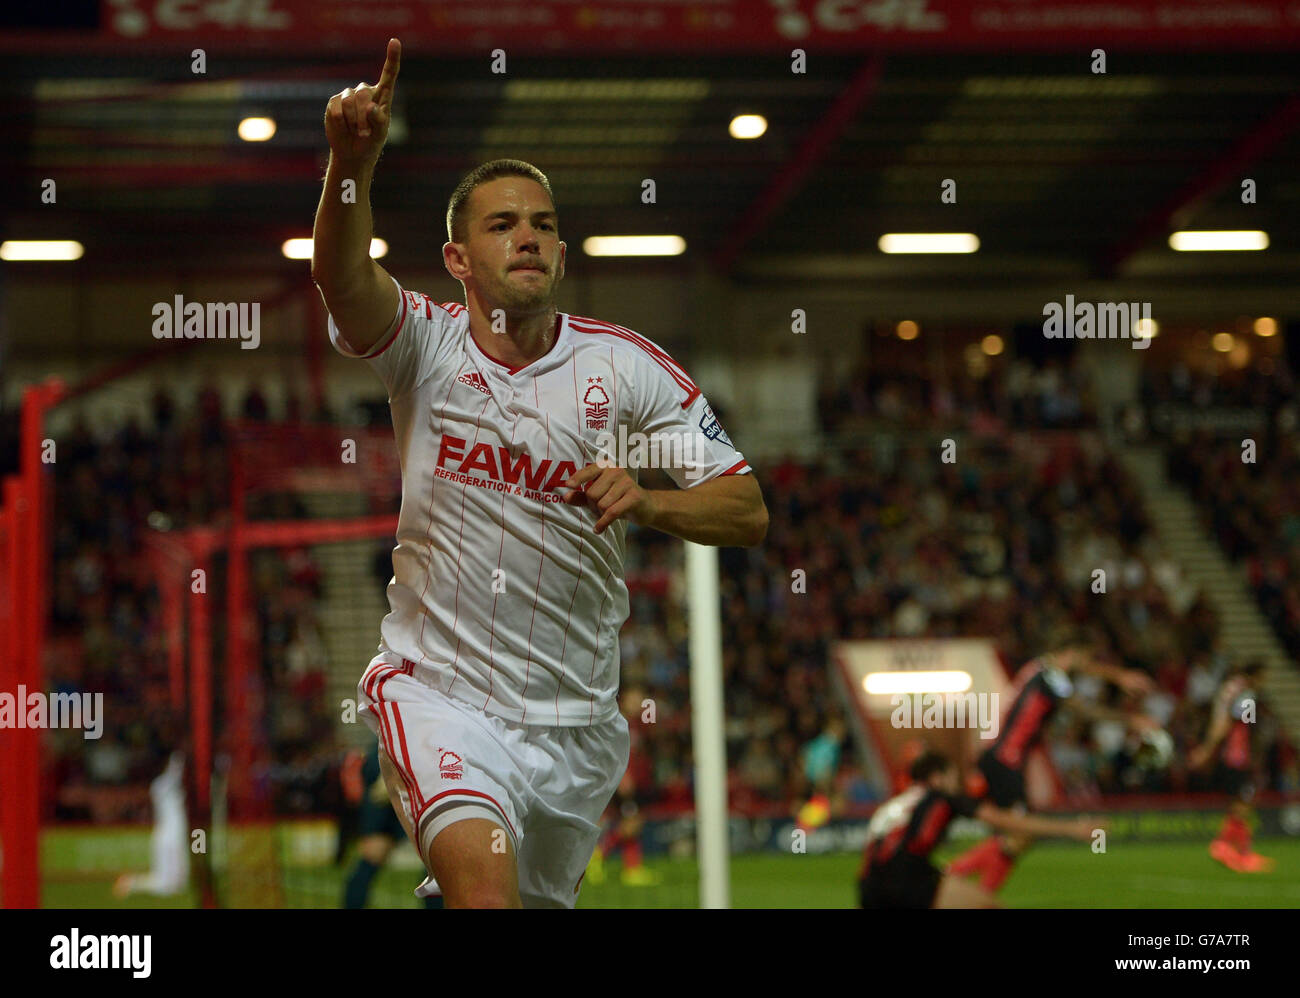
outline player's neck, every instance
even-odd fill
[[[553,307],[546,311],[522,317],[505,316],[503,332],[499,324],[494,330],[492,316],[481,309],[470,311],[470,333],[479,347],[490,357],[515,368],[524,366],[544,355],[552,348],[559,333],[558,311]]]

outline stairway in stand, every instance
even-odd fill
[[[365,539],[312,546],[312,555],[322,571],[323,593],[319,616],[321,635],[328,655],[327,686],[330,702],[341,717],[343,699],[356,701],[356,686],[366,666],[376,653],[380,638],[380,623],[389,609],[384,588],[373,572],[374,557],[381,544],[393,545],[393,540]],[[363,516],[368,513],[364,496],[357,493],[314,493],[301,496],[311,517],[333,519]],[[367,744],[372,737],[359,716],[355,725],[344,725],[344,739],[359,745]]]
[[[1204,593],[1220,615],[1222,647],[1235,664],[1257,659],[1266,663],[1266,695],[1281,721],[1293,736],[1300,731],[1300,670],[1290,660],[1255,599],[1244,567],[1233,565],[1200,518],[1197,507],[1182,488],[1166,479],[1164,451],[1156,445],[1121,449],[1120,459],[1140,488],[1156,532],[1166,552],[1178,564],[1187,580]]]

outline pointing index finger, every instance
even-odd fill
[[[388,43],[385,62],[380,79],[375,89],[385,97],[391,97],[400,68],[401,54],[401,43],[397,38],[391,38]]]

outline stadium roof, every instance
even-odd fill
[[[1105,75],[1091,72],[1089,52],[810,54],[803,74],[782,56],[512,57],[506,74],[492,74],[489,60],[425,55],[407,46],[398,87],[395,123],[374,190],[377,228],[396,258],[424,257],[438,266],[447,197],[461,174],[482,161],[505,155],[533,161],[551,177],[571,254],[594,233],[677,233],[687,239],[687,257],[652,266],[700,266],[737,277],[889,278],[914,272],[917,258],[884,256],[876,245],[883,232],[973,231],[983,244],[975,257],[927,259],[927,271],[974,280],[1053,274],[1204,273],[1206,254],[1178,254],[1167,248],[1166,235],[1177,227],[1265,229],[1273,243],[1267,253],[1213,254],[1215,273],[1250,278],[1293,273],[1300,258],[1300,64],[1287,52],[1237,54],[1112,52]],[[291,273],[304,266],[281,258],[281,240],[309,234],[326,153],[321,114],[331,93],[378,75],[383,49],[363,61],[213,55],[202,77],[183,59],[153,55],[9,54],[2,73],[24,96],[9,102],[3,181],[12,196],[2,221],[5,238],[76,238],[86,245],[83,273]],[[770,127],[760,139],[741,142],[728,136],[728,121],[744,111],[765,115]],[[269,143],[245,143],[235,133],[241,118],[269,114],[279,128]],[[40,203],[41,183],[57,182],[57,206]],[[1255,181],[1257,204],[1242,204],[1241,183]],[[941,203],[941,184],[956,181],[956,203]],[[657,203],[641,203],[646,179],[655,181]]]

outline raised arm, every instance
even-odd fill
[[[1232,720],[1230,712],[1232,701],[1245,687],[1245,683],[1235,680],[1229,680],[1219,690],[1212,705],[1209,729],[1203,742],[1189,750],[1187,757],[1188,768],[1192,770],[1199,770],[1212,760],[1216,752],[1232,728]]]
[[[390,324],[399,306],[398,290],[386,271],[370,257],[370,243],[374,233],[369,193],[376,163],[387,137],[393,94],[400,66],[401,46],[397,39],[390,39],[379,84],[349,88],[330,98],[325,115],[325,128],[331,151],[324,185],[315,220],[311,275],[346,343],[357,353],[368,353]],[[355,181],[354,198],[344,199],[344,182]]]
[[[1090,675],[1116,685],[1126,693],[1140,695],[1153,692],[1156,686],[1150,677],[1138,670],[1125,668],[1109,662],[1084,647],[1066,648],[1053,655],[1057,665],[1075,672]],[[1142,732],[1158,730],[1160,726],[1157,721],[1137,711],[1110,708],[1086,700],[1075,692],[1069,699],[1070,709],[1091,721],[1119,721],[1135,731]]]
[[[1069,699],[1070,709],[1090,721],[1113,721],[1122,723],[1132,730],[1139,732],[1155,731],[1160,729],[1160,723],[1153,718],[1140,712],[1117,709],[1097,704],[1076,695]]]
[[[1070,838],[1086,841],[1090,839],[1094,830],[1105,827],[1105,821],[1084,817],[1073,819],[1056,819],[1029,814],[1021,814],[1001,809],[987,802],[981,802],[974,815],[977,819],[996,829],[1014,834],[1031,835],[1037,837],[1055,837]]]
[[[1147,675],[1139,670],[1125,668],[1107,661],[1086,649],[1072,648],[1057,654],[1064,667],[1088,674],[1115,684],[1128,693],[1145,694],[1153,692],[1156,688],[1154,681]]]

